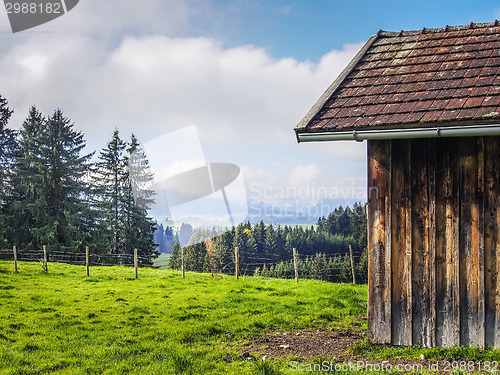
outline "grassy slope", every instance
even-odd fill
[[[168,267],[169,260],[171,256],[171,254],[161,253],[155,260],[153,264],[156,267],[160,269],[167,269]]]
[[[239,359],[236,341],[269,329],[297,329],[325,324],[334,327],[348,327],[355,318],[364,315],[366,310],[366,286],[341,285],[305,279],[296,285],[293,281],[259,278],[246,278],[236,281],[231,277],[215,280],[206,274],[187,273],[184,281],[177,272],[141,268],[139,280],[133,280],[133,269],[120,267],[91,267],[91,277],[86,279],[84,267],[49,263],[49,274],[43,274],[39,263],[20,263],[18,275],[11,273],[13,266],[11,262],[0,262],[0,374],[43,374],[47,373],[82,374],[173,374],[177,373],[210,374],[235,374],[274,373],[272,369]]]
[[[323,326],[361,329],[357,318],[366,315],[366,286],[341,285],[311,280],[302,280],[297,285],[293,281],[250,277],[235,281],[233,277],[214,280],[207,274],[188,273],[183,281],[179,272],[140,268],[138,281],[133,279],[133,269],[121,267],[91,267],[91,277],[87,278],[83,267],[49,263],[49,274],[44,274],[39,263],[20,263],[18,274],[12,274],[13,262],[0,262],[0,374],[257,374],[292,374],[288,359],[276,364],[243,360],[239,357],[238,344],[252,335],[275,329],[286,330]],[[418,358],[422,353],[430,360],[448,358],[499,361],[500,350],[482,351],[476,348],[405,348],[378,346],[362,342],[353,349],[354,354],[374,359],[373,364],[392,358]]]

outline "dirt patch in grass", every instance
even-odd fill
[[[294,332],[283,332],[278,331],[263,335],[258,335],[249,339],[249,342],[241,347],[242,357],[258,356],[266,356],[272,358],[284,358],[292,356],[305,360],[317,357],[330,358],[337,358],[346,352],[347,349],[363,339],[365,333],[346,330],[335,331],[328,329],[308,329]]]
[[[369,369],[362,366],[370,366],[372,373],[377,373],[383,370],[394,370],[398,373],[414,372],[411,373],[442,374],[448,374],[452,368],[452,364],[468,366],[462,373],[479,373],[478,361],[473,365],[468,365],[471,360],[467,358],[460,358],[450,359],[442,358],[430,360],[423,355],[419,358],[368,358],[363,354],[356,354],[360,347],[364,347],[365,332],[346,330],[316,329],[307,329],[302,331],[288,332],[279,331],[253,337],[245,344],[240,346],[241,358],[251,360],[260,360],[265,356],[271,359],[292,359],[301,363],[316,363],[320,360],[334,361],[333,363],[347,364],[351,363],[356,364],[360,363],[362,367],[358,368],[359,371]],[[361,349],[365,354],[367,349]],[[353,349],[357,346],[358,350]]]

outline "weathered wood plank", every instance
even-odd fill
[[[390,343],[391,333],[391,322],[387,318],[385,312],[386,304],[385,300],[389,292],[386,287],[386,271],[385,267],[386,251],[385,235],[386,221],[385,209],[387,188],[386,184],[388,167],[386,159],[386,141],[368,141],[368,208],[369,212],[368,231],[369,254],[368,275],[369,290],[368,303],[368,336],[373,342],[380,343]]]
[[[407,181],[405,180],[406,156],[406,142],[402,140],[394,140],[392,143],[392,210],[392,216],[391,221],[392,227],[397,229],[392,231],[391,235],[392,271],[391,269],[392,280],[397,281],[392,283],[392,344],[397,345],[406,345],[405,336],[407,332],[407,319],[405,318],[407,313],[407,281],[408,283],[406,248],[406,207],[404,194]]]
[[[453,345],[451,341],[452,335],[453,305],[453,247],[454,243],[453,220],[453,212],[455,196],[453,174],[454,166],[452,162],[457,160],[452,157],[454,140],[450,139],[440,139],[436,141],[436,181],[435,185],[436,191],[436,262],[435,266],[436,274],[436,345],[448,347]]]
[[[406,314],[403,318],[406,320],[405,325],[406,330],[403,345],[413,345],[413,335],[412,331],[413,327],[413,297],[412,282],[413,278],[412,259],[413,254],[412,247],[412,210],[411,206],[412,188],[411,184],[412,166],[411,160],[412,144],[411,140],[409,140],[405,142],[406,144],[404,179],[405,183],[404,196],[406,220],[405,219],[406,235],[405,241],[406,255],[406,292],[407,296],[406,303]]]
[[[478,282],[478,305],[477,330],[476,334],[477,345],[481,348],[485,348],[485,265],[484,242],[484,217],[485,211],[484,188],[484,165],[485,161],[484,156],[484,137],[478,137],[477,142],[477,194],[476,192],[477,200],[478,219],[477,226],[477,244],[478,268],[477,272]]]
[[[428,220],[429,230],[428,238],[429,242],[428,246],[429,250],[429,255],[427,259],[426,267],[429,271],[429,315],[426,335],[427,333],[426,347],[434,347],[436,344],[436,140],[430,140],[428,144],[428,182],[429,216]]]
[[[392,262],[392,191],[392,140],[386,141],[386,147],[385,151],[387,168],[386,173],[386,188],[385,211],[385,245],[386,249],[385,268],[385,318],[388,325],[386,334],[387,334],[385,342],[391,344],[392,328]]]
[[[450,176],[450,169],[446,168],[446,164],[445,160],[449,160],[449,140],[439,139],[436,144],[436,222],[440,224],[436,226],[436,309],[437,313],[436,318],[436,346],[447,346],[447,340],[449,329],[448,325],[451,305],[451,296],[450,289],[447,284],[447,271],[448,267],[447,248],[449,241],[451,230],[451,218],[447,214],[447,206],[449,206],[450,194]]]
[[[411,189],[407,190],[410,195],[410,206],[408,211],[411,215],[407,225],[411,225],[411,266],[412,278],[411,276],[412,291],[412,343],[418,345],[427,345],[429,313],[429,289],[430,285],[429,274],[429,219],[428,174],[427,168],[428,164],[427,152],[413,152],[410,159],[411,169],[410,183]],[[427,150],[427,140],[416,139],[411,141],[411,148],[414,150]]]
[[[486,335],[485,339],[487,347],[500,347],[500,223],[500,137],[484,137],[484,157],[485,161],[484,180],[485,191],[484,232],[485,272],[485,319]]]
[[[451,328],[449,344],[452,346],[460,346],[460,341],[461,328],[460,321],[460,311],[461,301],[460,294],[461,288],[460,284],[461,280],[460,275],[460,227],[461,223],[460,214],[460,168],[459,143],[457,139],[453,139],[453,145],[451,155],[450,165],[452,170],[453,191],[452,212],[452,226],[453,236],[452,259],[452,307]]]
[[[461,305],[460,319],[461,329],[460,335],[462,345],[478,345],[478,275],[479,266],[478,241],[478,226],[479,214],[477,190],[478,183],[477,178],[477,140],[474,138],[465,138],[460,140],[460,149],[461,153],[460,168],[460,218],[461,222],[460,233],[460,251]]]

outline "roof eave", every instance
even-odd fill
[[[356,141],[394,139],[427,138],[440,138],[455,137],[478,136],[500,136],[500,124],[490,124],[486,125],[453,126],[441,127],[438,126],[434,127],[418,128],[414,129],[400,128],[371,130],[360,130],[312,133],[297,133],[297,138],[298,142],[311,142],[353,140]]]

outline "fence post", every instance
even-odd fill
[[[353,246],[349,245],[350,256],[351,264],[352,274],[353,284],[356,284],[355,268],[353,254],[352,247]]]
[[[137,248],[135,248],[134,251],[134,261],[135,275],[135,279],[139,278],[138,277],[138,261]]]
[[[235,247],[235,277],[237,281],[239,278],[239,248],[237,247]]]
[[[14,263],[15,273],[18,273],[17,260],[17,248],[18,247],[14,246],[13,247]]]
[[[181,264],[182,276],[183,280],[185,277],[185,270],[184,253],[184,247],[181,247]]]
[[[297,253],[296,248],[293,248],[293,258],[294,262],[295,280],[297,284],[299,280],[298,267]]]
[[[45,274],[46,273],[48,273],[48,269],[47,254],[47,250],[46,245],[43,245],[44,265]]]
[[[86,246],[86,276],[89,277],[89,246]]]

